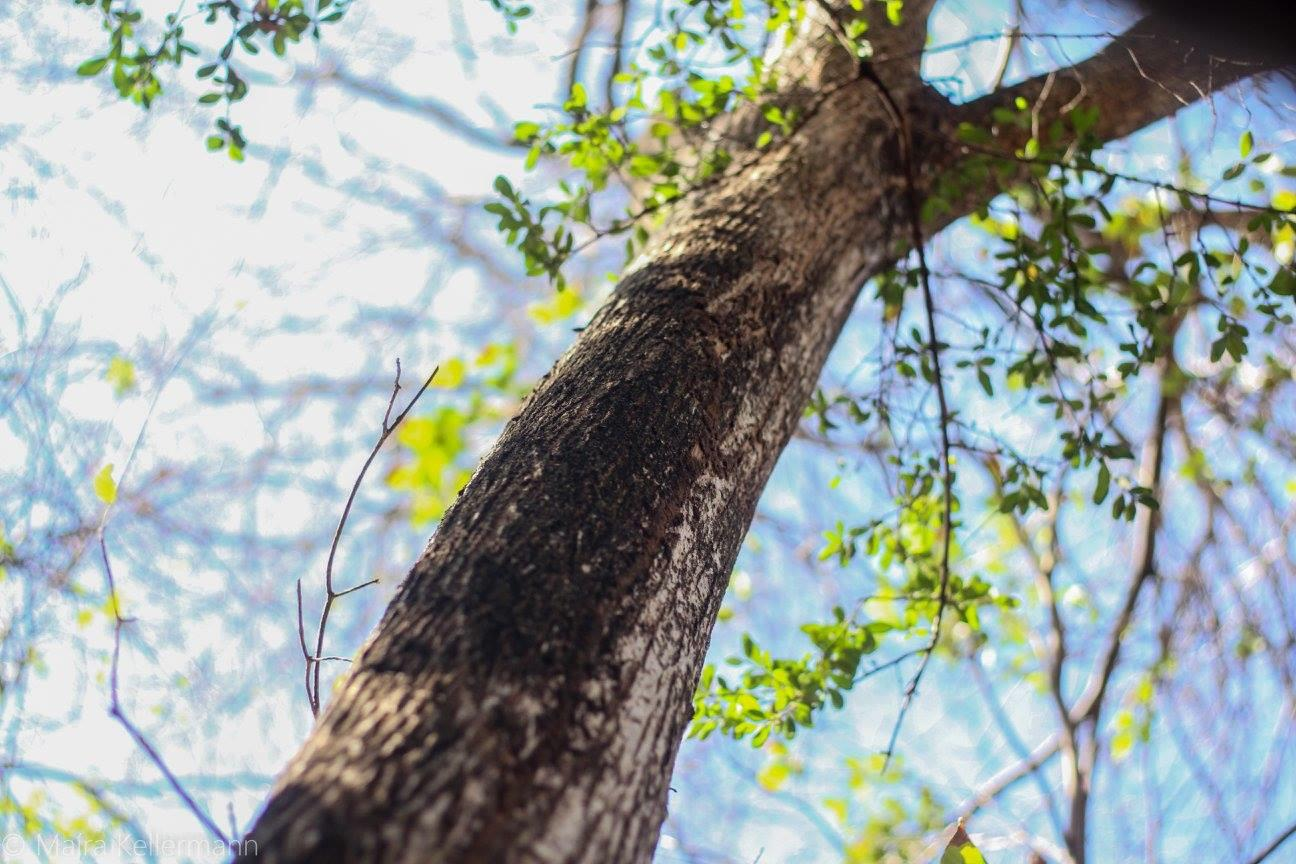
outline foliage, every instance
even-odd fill
[[[164,16],[160,22],[151,20],[129,0],[73,0],[74,4],[98,11],[108,37],[105,52],[79,64],[76,74],[91,78],[107,71],[118,95],[148,110],[165,88],[158,71],[167,66],[182,67],[188,57],[204,59],[194,72],[197,78],[211,89],[197,98],[200,105],[223,106],[224,114],[214,120],[215,131],[206,138],[207,150],[227,153],[233,161],[243,162],[247,141],[240,126],[231,121],[232,108],[248,95],[248,82],[241,61],[267,50],[280,59],[305,36],[319,41],[321,25],[337,23],[345,14],[352,0],[318,0],[309,6],[304,0],[258,0],[250,9],[235,0],[201,0],[193,11],[178,10]],[[204,35],[228,29],[223,44],[213,51],[205,50],[192,32],[195,19],[200,17]]]
[[[430,415],[409,418],[396,433],[404,459],[387,476],[387,486],[410,495],[410,518],[415,525],[423,526],[438,519],[470,477],[476,447],[470,446],[469,433],[476,432],[479,439],[510,415],[524,389],[515,382],[518,358],[516,345],[491,343],[473,360],[470,381],[468,365],[456,357],[444,363],[433,385],[447,391],[468,390],[467,404],[461,407],[449,402],[438,406]]]
[[[112,358],[104,375],[105,380],[112,386],[115,396],[120,399],[135,390],[137,386],[136,372],[133,364],[127,359],[119,355]]]
[[[1214,201],[1191,176],[1175,187],[1154,186],[1146,196],[1120,195],[1121,187],[1139,186],[1100,167],[1088,131],[1098,119],[1093,109],[1077,108],[1068,128],[1059,123],[1009,157],[995,154],[995,132],[964,127],[961,139],[981,149],[953,175],[943,178],[926,204],[930,216],[972,184],[1001,183],[1010,191],[970,219],[986,238],[987,268],[970,280],[1001,311],[1000,321],[972,329],[965,343],[941,345],[960,376],[968,376],[989,401],[1003,390],[1036,404],[1055,426],[1056,443],[1041,456],[1026,456],[983,425],[951,416],[962,449],[986,458],[997,485],[995,506],[1020,518],[1051,509],[1047,488],[1059,472],[1091,474],[1093,504],[1110,503],[1111,517],[1132,522],[1138,509],[1159,507],[1154,490],[1141,480],[1132,447],[1112,425],[1113,405],[1146,370],[1158,367],[1166,389],[1183,388],[1183,370],[1166,366],[1179,322],[1191,314],[1209,321],[1217,333],[1208,349],[1211,363],[1239,362],[1251,351],[1248,336],[1254,328],[1268,334],[1292,322],[1290,251],[1278,260],[1296,225],[1286,191],[1272,188],[1261,170],[1273,154],[1252,152],[1244,136],[1243,159],[1223,170],[1221,182],[1245,181],[1246,188],[1273,201],[1234,220],[1235,231],[1206,232],[1180,247],[1179,235],[1217,220],[1209,208]],[[745,635],[743,657],[729,662],[747,669],[736,684],[709,667],[703,676],[692,733],[702,738],[718,730],[760,746],[772,732],[790,737],[827,703],[840,707],[844,693],[858,682],[861,656],[877,651],[881,634],[892,633],[892,642],[923,634],[935,614],[938,570],[931,551],[941,529],[939,460],[934,455],[908,462],[892,456],[903,491],[894,519],[828,530],[820,557],[850,570],[861,546],[872,583],[909,606],[902,619],[861,621],[837,608],[831,621],[803,626],[818,652],[793,660],[778,660]],[[903,326],[905,299],[917,285],[913,268],[877,278],[873,289],[894,324],[883,374],[893,385],[872,395],[817,393],[807,410],[825,435],[848,423],[894,441],[892,408],[902,387],[928,388],[936,381],[921,331]],[[978,606],[988,602],[1000,610],[1014,605],[979,576],[962,579],[956,553],[950,598],[954,612],[974,633],[980,629]],[[997,118],[1004,125],[1028,129],[1030,105],[1020,104]],[[1128,715],[1120,714],[1117,742],[1127,741]]]
[[[93,479],[93,489],[95,494],[104,504],[111,505],[117,500],[117,486],[113,476],[114,466],[111,462],[102,467]]]
[[[529,275],[545,275],[560,288],[565,284],[563,265],[590,242],[604,236],[625,235],[625,258],[628,263],[646,243],[653,218],[674,201],[708,185],[733,166],[734,151],[714,129],[721,119],[749,109],[759,112],[753,144],[757,153],[791,132],[801,118],[776,102],[777,76],[761,54],[769,42],[791,43],[809,8],[804,0],[775,0],[769,3],[720,3],[713,0],[689,0],[667,7],[664,26],[653,30],[643,50],[626,69],[613,77],[616,105],[594,106],[583,84],[575,82],[559,116],[547,122],[524,120],[514,126],[515,140],[529,147],[525,167],[535,169],[541,160],[562,159],[572,174],[558,184],[556,197],[539,205],[520,194],[505,177],[495,182],[502,201],[486,205],[509,244],[520,251]],[[614,180],[632,194],[630,203],[614,216],[595,206]],[[718,75],[703,71],[715,65],[722,70]]]
[[[932,464],[906,471],[903,482],[909,496],[898,499],[893,518],[849,528],[840,523],[824,533],[826,542],[818,557],[848,568],[861,553],[869,564],[880,593],[862,597],[850,614],[836,606],[829,621],[804,624],[801,629],[816,650],[799,658],[775,658],[748,634],[742,636],[743,657],[730,659],[727,664],[742,671],[736,685],[712,665],[704,669],[695,702],[695,716],[689,735],[704,739],[717,730],[738,739],[750,737],[752,746],[759,747],[773,734],[792,739],[799,728],[813,726],[815,712],[827,705],[843,707],[845,694],[868,676],[894,665],[895,660],[860,669],[865,656],[875,654],[889,633],[895,643],[908,638],[929,638],[940,604],[940,542],[943,516],[942,495],[932,493]],[[959,620],[975,633],[980,630],[982,609],[1013,608],[1017,601],[1002,595],[980,576],[952,575],[948,583],[945,625]],[[904,660],[918,652],[912,651],[899,655]]]
[[[64,784],[71,793],[72,806],[57,806],[46,791],[38,786],[31,787],[29,792],[21,797],[8,790],[0,791],[0,821],[17,827],[23,836],[44,838],[48,848],[57,850],[106,849],[111,847],[110,831],[133,827],[127,825],[120,815],[108,808],[97,791],[77,781]],[[16,849],[11,845],[7,851],[12,854]]]

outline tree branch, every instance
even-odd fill
[[[1260,864],[1275,852],[1289,839],[1296,834],[1296,822],[1293,822],[1269,844],[1254,857],[1249,860],[1248,864]]]
[[[313,715],[318,717],[321,704],[320,685],[321,666],[323,661],[347,659],[323,656],[326,629],[333,604],[338,599],[366,587],[376,584],[378,580],[372,579],[343,590],[334,589],[333,568],[336,555],[346,523],[364,477],[386,441],[412,410],[434,379],[440,367],[435,368],[399,414],[392,420],[392,411],[401,388],[401,365],[399,357],[396,362],[396,372],[392,390],[382,422],[381,433],[362,466],[352,486],[331,542],[325,570],[325,584],[326,594],[316,634],[314,654],[307,652],[304,625],[301,584],[299,579],[296,588],[298,633],[306,670],[306,693]]]
[[[1144,507],[1140,513],[1141,522],[1136,535],[1136,547],[1133,553],[1134,567],[1121,608],[1108,635],[1106,646],[1070,716],[1074,727],[1087,727],[1087,734],[1072,769],[1074,780],[1071,801],[1071,811],[1066,842],[1073,858],[1080,864],[1085,864],[1088,804],[1099,751],[1100,716],[1105,696],[1114,675],[1126,632],[1131,626],[1144,586],[1155,577],[1155,547],[1160,523],[1159,510]],[[1169,375],[1176,368],[1168,361],[1162,363],[1156,418],[1152,432],[1146,442],[1140,481],[1150,488],[1158,500],[1161,494],[1169,414],[1177,407],[1178,394],[1171,390],[1179,385]],[[1178,325],[1172,324],[1170,329],[1171,335]]]
[[[1015,756],[1023,763],[1030,763],[1032,756],[1000,702],[992,684],[981,662],[980,653],[974,653],[968,660],[976,686],[989,712]],[[1064,836],[1065,830],[1055,796],[1045,779],[1037,772],[1032,772],[1050,821],[1059,838]]]
[[[975,791],[972,796],[960,804],[953,815],[957,818],[968,818],[992,802],[1009,788],[1037,771],[1051,759],[1060,749],[1060,736],[1055,733],[1045,739],[1030,752],[1027,758],[1005,768],[994,775]]]
[[[1120,611],[1108,635],[1106,646],[1101,658],[1072,709],[1071,715],[1075,723],[1096,719],[1119,658],[1123,637],[1133,620],[1139,597],[1146,582],[1153,577],[1155,569],[1155,540],[1159,524],[1158,511],[1144,508],[1142,529],[1138,534],[1138,547],[1133,554],[1134,568]],[[1161,491],[1167,423],[1174,399],[1164,392],[1159,401],[1155,428],[1148,441],[1144,469],[1150,477],[1148,485],[1158,497]],[[1165,380],[1164,375],[1160,386],[1164,389],[1175,385]]]
[[[631,0],[618,0],[615,12],[616,17],[613,29],[613,55],[610,67],[605,80],[605,97],[609,111],[616,105],[615,96],[616,77],[622,72],[624,65],[625,44],[628,21],[631,15]]]
[[[935,322],[935,308],[921,222],[921,202],[915,163],[913,134],[904,114],[887,85],[866,61],[860,60],[859,76],[872,82],[892,122],[899,144],[905,183],[909,236],[918,264],[918,283],[921,290],[927,327],[927,346],[932,366],[933,386],[938,399],[943,496],[942,538],[938,604],[933,620],[930,639],[917,670],[908,682],[884,757],[884,771],[893,754],[904,719],[939,642],[942,622],[947,608],[953,523],[953,491],[954,475],[951,462],[951,443],[949,431],[953,416],[948,404],[941,367],[941,343]],[[910,23],[911,28],[925,33],[927,12],[931,4],[918,4],[922,14],[919,24]],[[831,23],[837,28],[843,26],[829,10]],[[849,36],[842,32],[842,39],[848,44]]]
[[[352,93],[372,100],[389,108],[428,119],[450,132],[472,143],[489,149],[509,151],[528,149],[514,140],[511,132],[500,132],[479,126],[453,106],[432,97],[411,95],[394,87],[386,81],[358,76],[340,65],[302,73],[309,80],[337,86]]]
[[[110,604],[114,621],[113,640],[109,678],[110,682],[110,698],[109,713],[123,728],[163,776],[171,789],[189,811],[211,835],[227,848],[232,848],[230,839],[217,827],[212,819],[190,794],[159,752],[125,712],[121,704],[119,685],[119,675],[122,632],[124,626],[132,620],[124,617],[121,612],[117,587],[110,560],[102,526],[97,536],[108,587]]]
[[[560,95],[564,100],[570,94],[575,85],[579,81],[582,62],[585,56],[589,39],[593,31],[599,5],[598,0],[585,0],[585,5],[581,17],[578,32],[569,51],[570,56],[565,83],[565,88]]]
[[[1159,36],[1166,28],[1166,22],[1154,15],[1137,23],[1094,56],[1071,67],[1047,73],[997,91],[954,109],[958,120],[988,126],[994,109],[1013,105],[1019,97],[1034,107],[1039,127],[1045,127],[1083,99],[1101,109],[1094,132],[1103,142],[1119,139],[1250,76],[1273,70],[1267,66],[1212,56],[1174,39]],[[1000,130],[1000,139],[1008,149],[1023,146],[1029,133],[1015,128]],[[1132,93],[1131,82],[1146,82],[1142,89]]]

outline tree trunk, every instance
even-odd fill
[[[719,605],[762,488],[793,430],[863,281],[892,265],[906,244],[906,191],[899,136],[879,92],[823,33],[808,38],[806,78],[788,96],[809,118],[788,140],[688,200],[506,428],[436,532],[306,744],[285,770],[251,833],[246,860],[259,862],[642,862],[650,860],[665,813],[669,779]],[[952,126],[1018,94],[1040,93],[1037,80],[957,110],[920,83],[915,60],[925,34],[919,2],[904,6],[916,22],[889,31],[879,24],[878,52],[911,59],[876,69],[908,116],[921,184],[960,158]],[[1122,105],[1102,131],[1119,136],[1179,107],[1136,76],[1122,48],[1082,64],[1094,92],[1115,92],[1111,75],[1149,93],[1139,106]],[[1182,55],[1161,65],[1141,57],[1144,72],[1184,75]],[[1045,99],[1045,115],[1063,105],[1068,86]],[[1236,80],[1215,69],[1213,86]],[[982,189],[968,207],[994,194]]]

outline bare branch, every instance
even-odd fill
[[[1122,606],[1108,634],[1106,646],[1085,687],[1072,709],[1072,717],[1076,723],[1096,719],[1119,658],[1123,638],[1133,619],[1142,589],[1155,573],[1155,540],[1160,520],[1158,510],[1143,508],[1141,512],[1142,524],[1137,536],[1138,546],[1133,554],[1134,567]],[[1164,450],[1168,418],[1175,398],[1164,392],[1169,385],[1163,377],[1162,386],[1163,390],[1158,406],[1155,430],[1149,439],[1144,458],[1144,469],[1150,477],[1148,484],[1155,496],[1160,494],[1164,461]]]
[[[1060,736],[1056,733],[1046,738],[1029,753],[1027,758],[1005,768],[991,777],[955,810],[954,816],[968,818],[989,804],[1015,784],[1037,771],[1051,759],[1060,750]]]
[[[122,632],[126,624],[134,620],[123,616],[115,577],[106,543],[106,529],[118,496],[107,502],[95,532],[105,573],[109,597],[109,606],[114,620],[109,680],[109,714],[118,722],[164,777],[168,785],[204,828],[228,848],[232,848],[232,843],[190,794],[150,741],[128,716],[122,706],[119,687]],[[185,342],[179,348],[169,368],[159,380],[154,390],[150,403],[118,480],[118,495],[142,446],[148,426],[154,414],[162,392],[166,385],[205,330],[207,324],[198,324],[190,333]]]
[[[1037,76],[954,109],[958,119],[979,126],[989,125],[993,110],[1021,98],[1037,108],[1042,128],[1061,116],[1082,98],[1101,109],[1094,131],[1101,141],[1117,140],[1170,115],[1196,101],[1255,74],[1271,71],[1270,67],[1212,56],[1174,39],[1159,37],[1166,25],[1154,16],[1137,23],[1096,55],[1069,68]],[[1024,144],[1027,131],[1004,128],[1000,136],[1007,151]],[[1132,91],[1132,83],[1144,82],[1143,88]]]
[[[1070,716],[1073,727],[1087,727],[1087,733],[1072,766],[1071,810],[1066,841],[1073,858],[1080,864],[1085,861],[1088,806],[1099,749],[1099,722],[1105,696],[1112,680],[1120,655],[1123,641],[1132,623],[1144,586],[1155,577],[1155,547],[1160,522],[1159,509],[1143,507],[1140,512],[1136,538],[1137,546],[1133,553],[1134,567],[1121,608],[1108,635],[1106,646]],[[1168,392],[1173,385],[1166,376],[1172,362],[1163,360],[1155,424],[1144,449],[1141,481],[1151,489],[1155,499],[1161,495],[1168,423],[1170,412],[1177,409],[1178,395]],[[1178,325],[1170,324],[1171,334]]]
[[[312,669],[314,662],[306,643],[301,579],[299,577],[296,582],[297,620],[297,625],[300,647],[305,665],[305,691],[308,702],[314,711],[315,700],[313,696],[312,681]]]
[[[1002,86],[1009,69],[1013,57],[1022,40],[1022,19],[1023,15],[1022,0],[1016,0],[1013,6],[1012,22],[1007,32],[1000,56],[996,62],[996,68],[992,80],[990,91],[998,91]]]
[[[1262,850],[1255,856],[1249,860],[1248,864],[1260,864],[1267,859],[1283,845],[1288,840],[1296,834],[1296,822],[1293,822]]]
[[[306,80],[335,85],[352,93],[375,101],[387,107],[427,119],[474,144],[494,150],[525,150],[526,148],[515,140],[510,132],[500,132],[479,126],[451,105],[429,96],[414,96],[396,88],[386,81],[357,76],[340,65],[302,73]]]
[[[124,618],[121,613],[119,598],[102,527],[99,533],[99,546],[108,584],[111,610],[114,619],[113,646],[110,669],[110,699],[109,714],[120,723],[134,741],[164,777],[172,790],[201,824],[228,849],[232,843],[190,794],[143,732],[130,720],[121,705],[119,691],[119,667],[122,629],[131,619]]]
[[[1010,718],[1006,714],[982,665],[979,653],[969,658],[969,662],[977,688],[989,712],[1015,756],[1023,763],[1031,762],[1032,756],[1022,740]],[[1065,830],[1053,791],[1043,777],[1037,772],[1031,772],[1045,805],[1051,823],[1059,838],[1065,834]]]
[[[605,84],[605,98],[609,110],[615,106],[615,77],[622,72],[624,64],[625,41],[628,21],[631,14],[632,0],[617,0],[616,7],[616,16],[613,35],[613,55],[611,65],[608,72]]]
[[[376,578],[342,590],[335,589],[333,579],[334,562],[345,526],[363,480],[386,440],[395,431],[424,394],[439,370],[435,368],[402,411],[392,420],[392,411],[401,387],[401,364],[398,358],[392,392],[385,410],[380,435],[362,466],[352,486],[331,542],[325,569],[325,582],[326,596],[317,630],[313,655],[306,651],[300,579],[297,585],[297,598],[298,630],[306,666],[307,696],[313,715],[318,717],[321,704],[320,689],[321,666],[323,661],[346,658],[325,657],[323,652],[326,629],[334,602],[340,598],[377,583]]]
[[[581,66],[587,51],[589,38],[593,31],[599,4],[597,0],[586,0],[577,35],[569,52],[569,61],[565,85],[565,89],[561,95],[565,98],[579,81]]]

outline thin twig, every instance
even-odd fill
[[[131,620],[122,616],[114,577],[106,544],[104,532],[101,526],[99,533],[99,545],[109,590],[110,604],[114,618],[113,645],[110,673],[110,699],[109,714],[120,723],[137,745],[147,756],[164,777],[171,788],[200,823],[227,848],[231,848],[231,842],[189,793],[179,779],[171,770],[156,748],[126,714],[121,705],[119,691],[119,666],[122,628]]]
[[[1023,15],[1022,0],[1015,0],[1013,12],[1012,23],[1005,35],[1006,39],[993,76],[990,92],[996,91],[1002,87],[1013,57],[1022,39],[1022,21]]]
[[[1028,165],[1035,164],[1080,172],[1090,172],[1104,177],[1140,185],[1219,206],[1230,207],[1236,210],[1270,215],[1283,218],[1290,217],[1290,212],[1263,203],[1219,196],[1172,183],[1150,179],[1106,168],[1088,161],[1080,162],[1049,158],[1043,155],[1028,157],[953,138],[945,139],[967,151],[1004,161]]]
[[[940,348],[921,221],[921,209],[912,150],[912,134],[904,115],[890,91],[867,59],[861,58],[858,63],[856,80],[867,80],[874,86],[898,137],[905,178],[911,244],[916,252],[928,328],[928,347],[932,362],[934,383],[938,399],[942,453],[943,530],[938,603],[929,641],[919,652],[922,656],[919,666],[905,688],[903,699],[884,754],[883,773],[889,765],[903,722],[939,641],[941,624],[948,604],[949,564],[952,537],[953,479],[950,460],[951,450],[949,431],[951,417],[945,392],[940,362]],[[824,0],[818,0],[837,39],[852,56],[859,56],[835,9]]]
[[[978,654],[973,654],[969,659],[969,663],[975,683],[992,718],[998,726],[1003,737],[1018,759],[1023,763],[1030,763],[1034,757],[1021,738],[1012,721],[1007,715],[996,694]],[[1062,839],[1065,835],[1065,828],[1052,790],[1046,780],[1037,771],[1033,771],[1032,776],[1037,784],[1045,806],[1046,813],[1058,837]]]
[[[870,667],[855,677],[852,684],[857,684],[887,669],[895,667],[907,660],[922,653],[924,649],[919,648],[907,651],[886,661]]]
[[[586,0],[585,7],[582,15],[578,32],[570,52],[570,61],[568,67],[566,81],[566,87],[561,96],[565,99],[569,96],[580,78],[580,68],[585,55],[588,40],[593,30],[598,10],[598,0]]]
[[[232,843],[190,794],[169,767],[157,749],[127,715],[121,704],[119,684],[120,678],[120,658],[123,627],[134,620],[123,616],[116,581],[106,543],[106,528],[116,500],[116,496],[106,503],[95,534],[99,547],[108,589],[109,603],[114,621],[109,681],[109,715],[118,722],[164,777],[168,785],[200,823],[227,848],[232,848]],[[161,393],[199,337],[201,327],[210,323],[213,317],[209,315],[190,334],[188,344],[181,345],[170,368],[158,381],[145,416],[117,481],[117,496],[121,495],[121,489],[140,450],[150,421],[156,409]]]
[[[613,55],[605,84],[605,94],[608,110],[615,108],[615,98],[616,78],[622,71],[624,64],[625,41],[627,24],[631,14],[631,0],[618,0],[616,7],[616,16],[613,35]]]
[[[313,659],[306,644],[302,592],[302,582],[299,577],[296,582],[297,619],[299,642],[305,665],[305,675],[304,684],[306,696],[310,705],[314,708],[314,701],[312,693],[312,673]]]
[[[939,641],[942,621],[949,601],[950,559],[953,528],[953,478],[949,429],[951,417],[942,375],[939,338],[936,326],[934,300],[930,285],[930,273],[925,252],[925,240],[921,225],[921,207],[914,164],[912,134],[899,106],[886,86],[866,62],[861,62],[860,74],[875,85],[898,135],[905,178],[911,243],[917,255],[928,333],[928,344],[939,411],[943,492],[942,541],[938,603],[931,634],[918,668],[906,686],[902,702],[884,756],[884,771],[894,753],[895,746],[904,720]]]
[[[1017,783],[1038,771],[1056,755],[1060,748],[1060,737],[1056,732],[1050,735],[1029,751],[1026,757],[1015,763],[1000,770],[977,789],[952,812],[951,817],[969,818]]]
[[[1268,845],[1255,856],[1249,860],[1248,864],[1260,864],[1276,851],[1289,839],[1296,834],[1296,822],[1293,822]]]
[[[316,635],[314,653],[308,652],[306,645],[300,579],[297,585],[298,630],[305,663],[306,687],[308,701],[314,716],[318,717],[321,703],[320,692],[321,665],[323,661],[347,659],[324,655],[324,643],[327,626],[334,602],[340,598],[378,583],[378,579],[373,579],[342,590],[335,589],[333,578],[334,563],[345,526],[364,478],[385,442],[399,426],[424,394],[439,370],[435,368],[402,411],[392,420],[392,412],[401,387],[401,363],[398,357],[396,364],[396,372],[392,390],[382,421],[381,433],[362,466],[352,486],[332,539],[325,567],[325,584],[326,594]]]

